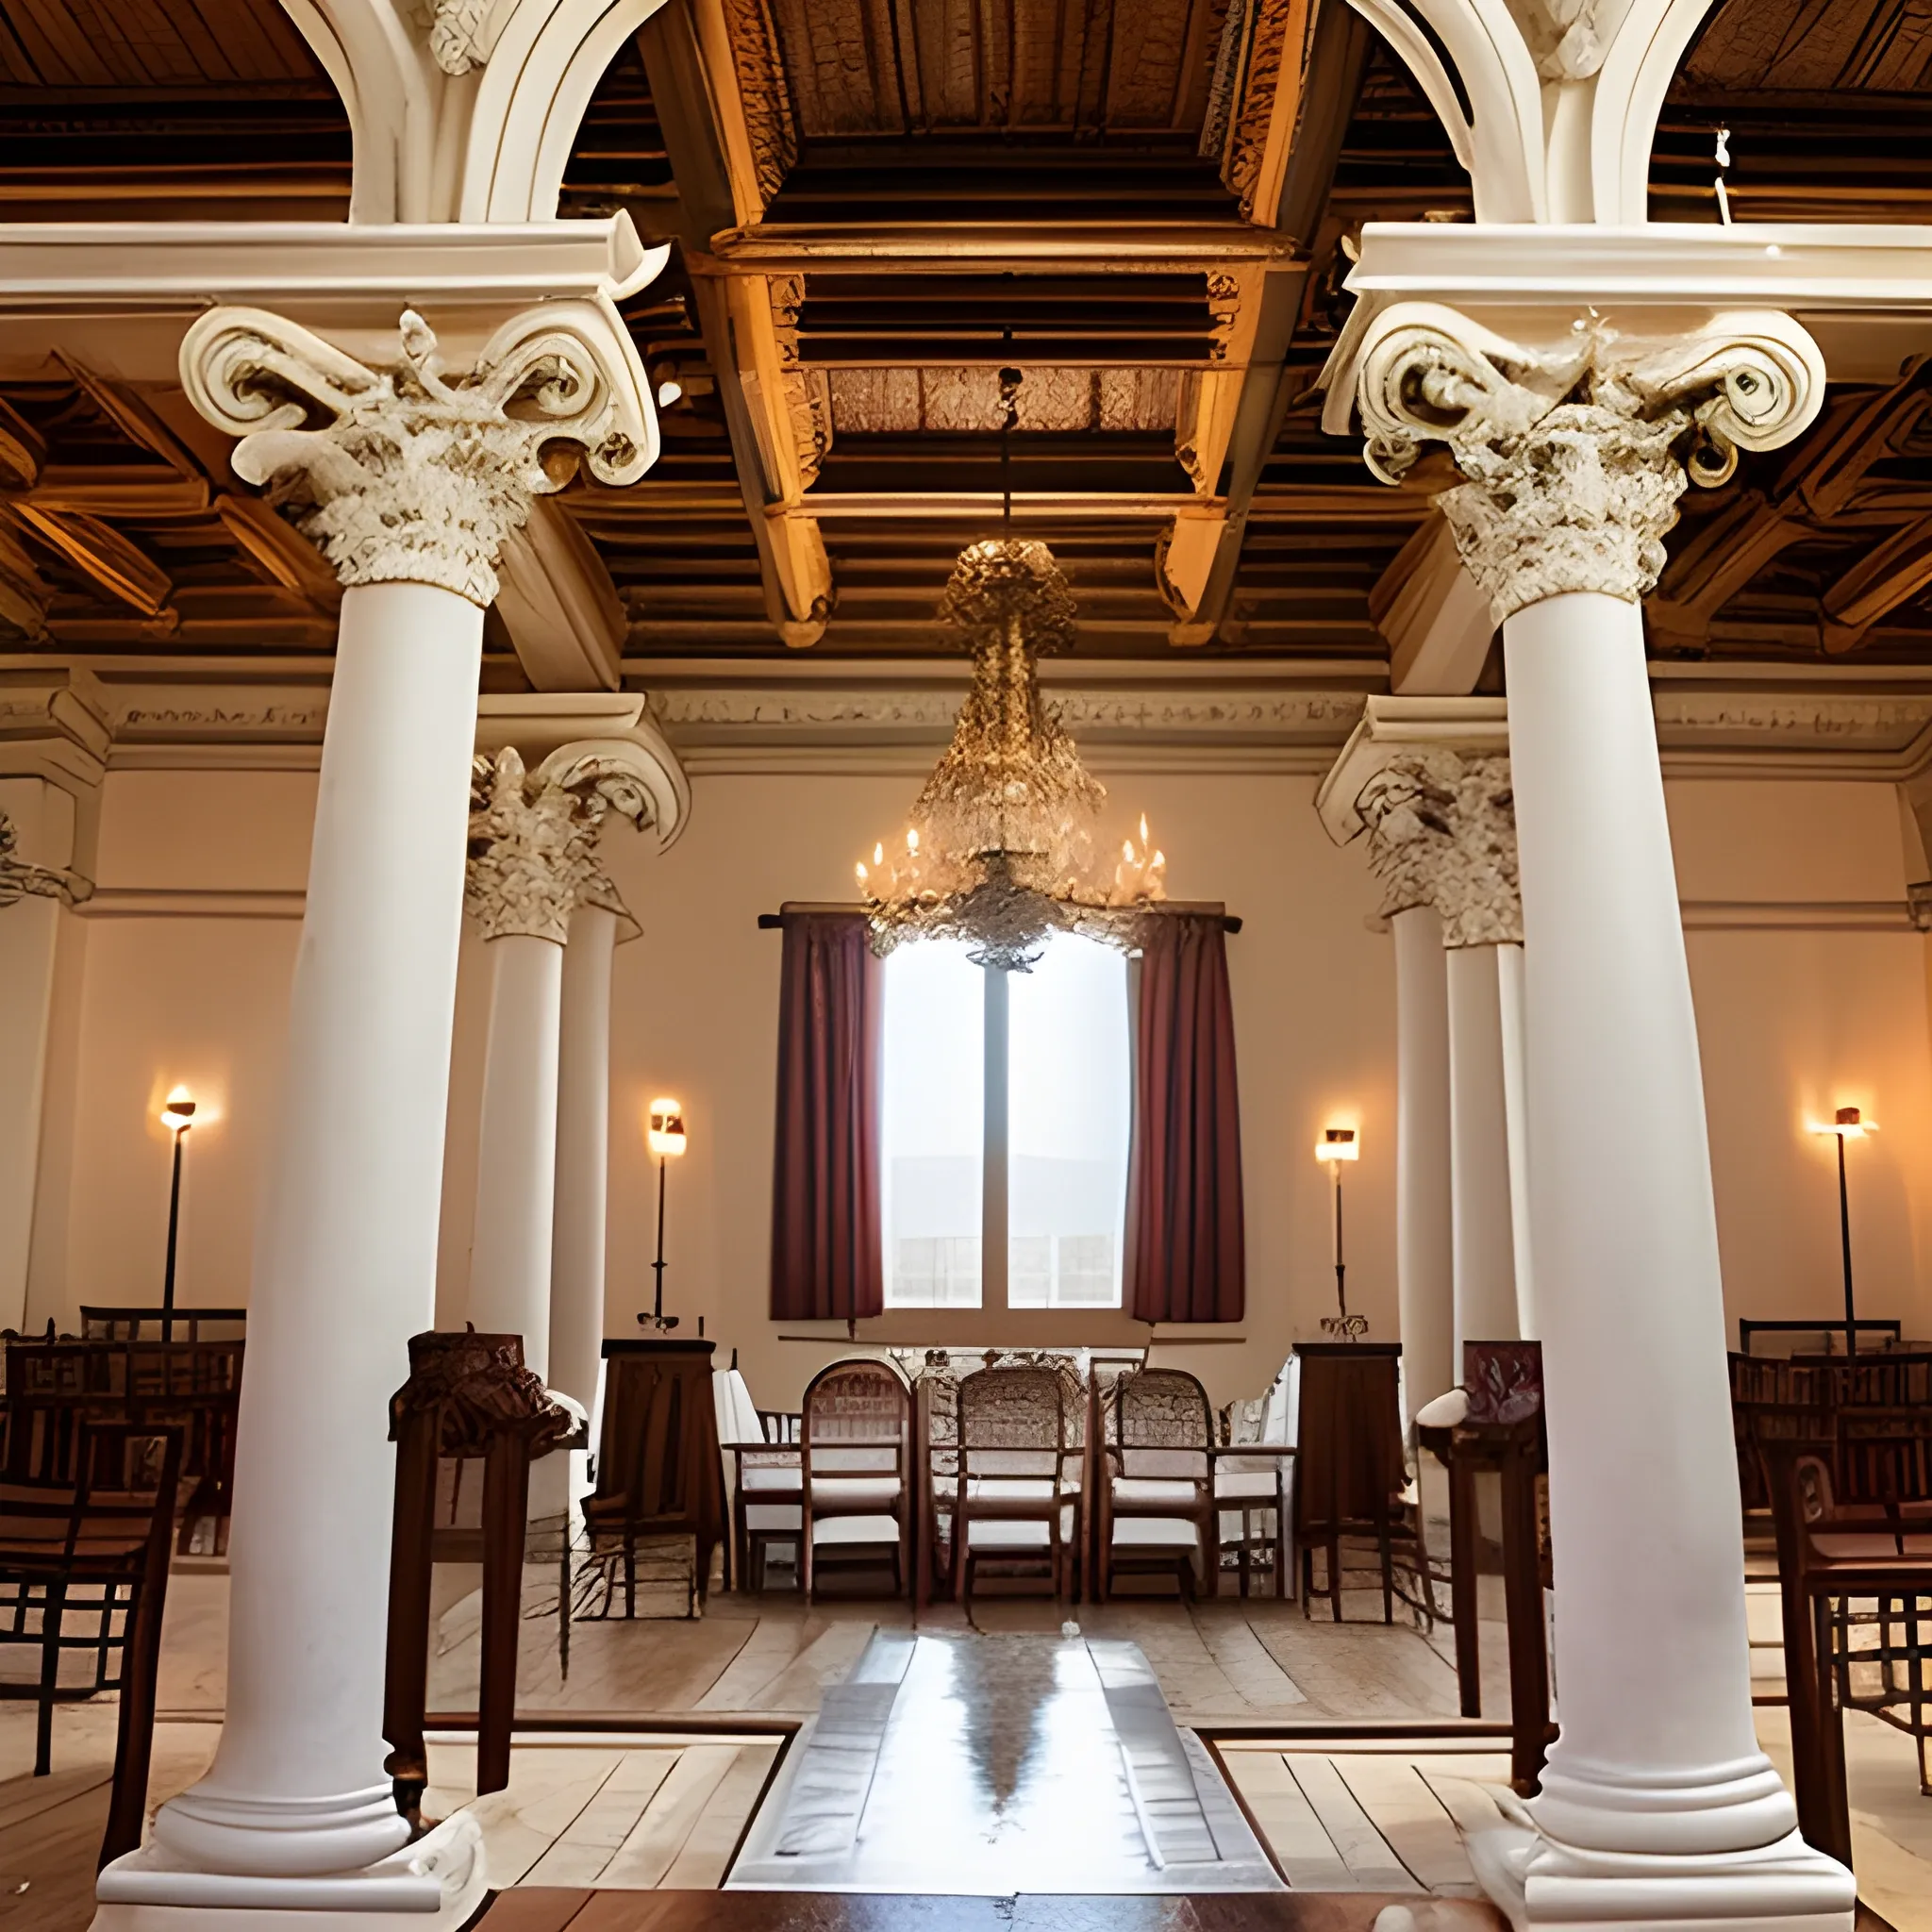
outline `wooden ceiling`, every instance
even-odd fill
[[[0,221],[200,218],[337,220],[347,214],[350,166],[349,127],[335,90],[278,0],[0,0]]]
[[[1419,92],[1342,0],[672,0],[611,63],[575,147],[561,212],[629,211],[646,236],[675,242],[672,270],[625,310],[654,379],[677,382],[658,469],[625,492],[578,482],[560,500],[608,568],[626,619],[625,671],[669,658],[891,657],[952,647],[932,615],[953,558],[1002,512],[1055,545],[1078,598],[1080,654],[1379,659],[1374,588],[1431,509],[1425,493],[1374,485],[1353,442],[1322,435],[1310,386],[1344,317],[1349,241],[1366,220],[1468,220],[1468,184]],[[274,0],[0,0],[0,200],[12,219],[193,212],[341,214],[347,192],[347,127],[320,71]],[[52,358],[40,379],[8,388],[0,433],[0,623],[8,641],[175,652],[329,647],[333,599],[321,570],[225,472],[221,452],[169,394],[132,396]],[[1728,490],[1689,500],[1650,623],[1653,651],[1681,657],[1932,662],[1932,384],[1912,370],[1889,391],[1835,391],[1827,416],[1798,449],[1747,461]],[[1717,130],[1730,129],[1726,189],[1737,219],[1932,222],[1932,0],[1725,0],[1690,51],[1666,103],[1652,172],[1657,218],[1714,223]],[[1002,441],[999,370],[1021,369],[1017,426]],[[518,675],[498,618],[499,678]]]

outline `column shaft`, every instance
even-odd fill
[[[1725,1366],[1723,1298],[1696,1035],[1638,605],[1585,591],[1551,597],[1509,617],[1505,626],[1525,941],[1529,1108],[1537,1128],[1533,1234],[1546,1382],[1562,1729],[1533,1811],[1550,1839],[1607,1851],[1693,1854],[1765,1845],[1792,1829],[1792,1805],[1756,1741],[1750,1700],[1738,1490]]]
[[[485,1067],[471,1269],[470,1319],[480,1332],[515,1333],[523,1338],[525,1365],[541,1377],[546,1376],[549,1350],[553,1205],[557,1155],[559,1018],[565,948],[547,939],[509,932],[486,944],[492,962],[492,987]]]
[[[438,1223],[482,611],[448,590],[397,581],[345,591],[321,772],[305,920],[292,989],[282,1120],[257,1244],[237,1459],[226,1714],[219,1753],[206,1780],[160,1810],[154,1831],[161,1848],[205,1872],[299,1875],[372,1865],[408,1840],[383,1771],[382,1706],[393,1452],[386,1438],[387,1401],[408,1375],[407,1338],[432,1324]]]
[[[1524,950],[1520,944],[1505,944],[1496,948],[1501,994],[1501,1035],[1518,1331],[1524,1338],[1534,1338],[1539,1332],[1536,1324],[1530,1231],[1529,1123],[1527,1104]]]
[[[1450,1163],[1449,1041],[1445,961],[1439,918],[1432,908],[1418,905],[1391,917],[1397,984],[1397,1287],[1406,1400],[1410,1414],[1459,1380],[1453,1347],[1452,1214]]]
[[[549,1383],[592,1410],[597,1391],[605,1315],[608,1166],[608,1162],[610,991],[617,918],[607,907],[581,902],[574,912],[563,958],[557,1124],[555,1208],[552,1251],[549,1362]]]
[[[1446,955],[1451,1108],[1451,1166],[1453,1185],[1456,1360],[1459,1374],[1464,1341],[1512,1340],[1519,1334],[1517,1307],[1498,945],[1453,947]]]

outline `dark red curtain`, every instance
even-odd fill
[[[857,913],[785,912],[783,924],[770,1309],[774,1320],[855,1319],[878,1315],[883,1307],[879,1188],[879,1051],[882,1001],[880,963],[870,951],[866,921]]]
[[[1243,1203],[1235,1044],[1224,924],[1218,915],[1174,914],[1152,916],[1140,967],[1135,1049],[1135,1107],[1129,1180],[1124,1301],[1131,1315],[1146,1322],[1237,1322],[1245,1314]]]

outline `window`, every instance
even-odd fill
[[[1132,1093],[1125,959],[1117,950],[1072,935],[1056,935],[1030,974],[1006,974],[974,966],[959,942],[924,941],[901,947],[886,960],[882,1145],[886,1303],[891,1307],[1118,1307]]]

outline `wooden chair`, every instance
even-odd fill
[[[177,1496],[179,1553],[187,1555],[198,1525],[212,1523],[212,1549],[225,1550],[232,1499],[243,1345],[242,1341],[28,1340],[13,1336],[6,1340],[7,1443],[0,1465],[13,1474],[64,1475],[71,1468],[76,1432],[83,1423],[177,1428],[182,1435],[182,1476],[186,1500]]]
[[[236,1341],[245,1337],[246,1308],[177,1307],[170,1310],[158,1306],[110,1306],[82,1305],[79,1311],[82,1340],[135,1341]]]
[[[1297,1471],[1294,1488],[1294,1535],[1301,1556],[1305,1616],[1317,1593],[1329,1600],[1333,1621],[1342,1621],[1343,1540],[1373,1540],[1383,1597],[1385,1623],[1393,1623],[1396,1545],[1405,1545],[1411,1569],[1420,1561],[1419,1539],[1401,1496],[1407,1478],[1399,1391],[1399,1343],[1356,1342],[1295,1344],[1300,1378]],[[1318,1593],[1314,1587],[1313,1555],[1318,1547],[1324,1553],[1326,1588]]]
[[[1211,1452],[1216,1443],[1212,1411],[1200,1380],[1182,1370],[1143,1368],[1120,1374],[1107,1393],[1103,1466],[1098,1481],[1101,1530],[1098,1581],[1102,1602],[1108,1598],[1116,1573],[1138,1568],[1172,1569],[1184,1594],[1192,1595],[1199,1582],[1210,1595],[1217,1587],[1219,1543]]]
[[[34,1701],[38,1707],[34,1775],[50,1774],[53,1707],[116,1690],[120,1703],[112,1791],[99,1865],[138,1848],[142,1841],[153,1734],[157,1671],[183,1442],[176,1428],[80,1422],[64,1469],[10,1474],[0,1484],[0,1641],[39,1651],[40,1674],[34,1681],[0,1683],[0,1698]],[[82,1664],[78,1674],[60,1669],[70,1657]]]
[[[1843,1501],[1836,1491],[1830,1458],[1788,1438],[1768,1437],[1760,1443],[1777,1541],[1785,1663],[1793,1761],[1792,1782],[1801,1831],[1807,1843],[1850,1866],[1852,1857],[1839,1674],[1850,1661],[1836,1656],[1835,1638],[1846,1630],[1835,1602],[1852,1597],[1907,1604],[1932,1592],[1932,1501],[1894,1497],[1882,1503]],[[1932,1446],[1932,1417],[1919,1417],[1911,1455],[1922,1461]]]
[[[1236,1550],[1240,1596],[1248,1597],[1256,1555],[1264,1553],[1274,1576],[1277,1599],[1289,1594],[1291,1547],[1290,1501],[1295,1448],[1291,1440],[1291,1376],[1286,1363],[1259,1402],[1231,1404],[1222,1417],[1223,1443],[1212,1452],[1220,1551]]]
[[[773,1543],[791,1543],[797,1548],[801,1579],[803,1563],[801,1415],[793,1412],[760,1410],[758,1414],[765,1445],[735,1444],[734,1530],[736,1588],[761,1592],[765,1587],[768,1552]]]
[[[607,1339],[601,1350],[607,1365],[595,1494],[583,1505],[594,1562],[621,1564],[625,1617],[636,1615],[636,1568],[640,1541],[690,1538],[692,1551],[689,1611],[694,1616],[708,1592],[712,1554],[730,1534],[711,1376],[712,1341]]]
[[[1068,1435],[1061,1378],[1052,1368],[1026,1366],[983,1368],[962,1378],[958,1389],[958,1463],[953,1521],[953,1570],[956,1596],[969,1602],[979,1560],[1021,1561],[1046,1557],[1057,1599],[1067,1591],[1069,1560],[1078,1550],[1081,1507],[1077,1489],[1070,1491],[1063,1474]]]
[[[911,1581],[912,1475],[910,1457],[910,1392],[891,1365],[869,1358],[837,1362],[820,1373],[807,1388],[802,1407],[801,1453],[804,1507],[802,1574],[807,1606],[813,1601],[819,1564],[824,1560],[867,1560],[889,1552],[894,1574],[894,1594],[903,1593]]]

